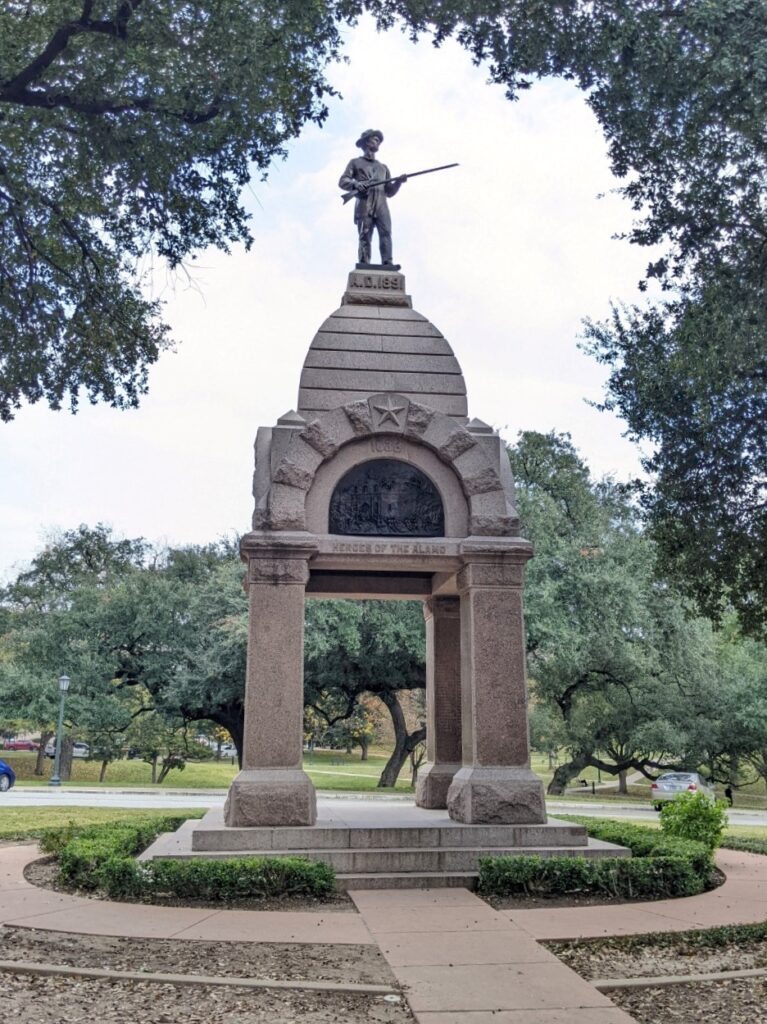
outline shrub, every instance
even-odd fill
[[[58,855],[60,879],[68,885],[87,890],[99,888],[98,869],[103,862],[114,857],[131,857],[147,847],[162,832],[174,831],[186,818],[178,816],[169,816],[161,818],[134,819],[78,828],[71,825],[63,829],[51,830],[41,843],[43,850]]]
[[[545,858],[510,856],[480,859],[479,891],[485,894],[499,896],[522,895],[548,896],[565,895],[604,895],[616,898],[635,898],[656,899],[694,895],[704,891],[707,877],[696,872],[691,861],[683,857],[607,858],[595,860],[582,857],[549,857]]]
[[[297,895],[326,896],[335,890],[335,874],[328,865],[298,857],[243,857],[229,860],[155,860],[143,866],[149,875],[145,886],[155,895],[221,900]]]
[[[705,877],[709,876],[714,867],[712,851],[706,844],[696,841],[662,836],[657,838],[649,854],[650,858],[671,857],[689,860],[695,873]]]
[[[524,895],[548,896],[582,894],[605,895],[617,898],[637,898],[656,899],[694,895],[703,891],[709,884],[713,865],[712,850],[703,843],[659,834],[656,830],[621,822],[578,819],[585,826],[590,836],[627,847],[631,850],[632,858],[547,857],[515,856],[483,858],[480,862],[479,888],[482,893],[495,896]]]
[[[59,878],[69,886],[90,891],[100,889],[115,899],[163,897],[193,898],[219,900],[297,895],[325,896],[335,890],[335,874],[329,866],[297,857],[263,858],[239,858],[228,860],[155,860],[140,864],[134,858],[161,833],[176,829],[185,819],[178,816],[110,823],[78,829],[74,827],[56,830],[46,837],[46,851],[59,854]]]
[[[713,803],[701,793],[682,793],[673,800],[663,805],[661,811],[661,830],[667,835],[683,839],[692,840],[704,843],[709,849],[714,850],[720,845],[727,823],[726,803],[720,800]]]
[[[108,835],[111,830],[122,830],[126,828],[134,828],[138,830],[141,842],[148,846],[161,832],[174,831],[189,818],[189,814],[181,816],[177,815],[134,817],[96,824],[78,825],[71,819],[65,827],[47,829],[41,834],[40,847],[46,853],[57,855],[75,838],[97,838]]]

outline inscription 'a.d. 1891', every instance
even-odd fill
[[[334,534],[368,536],[394,535],[416,537],[444,536],[444,511],[441,498],[433,483],[419,470],[411,464],[391,459],[374,459],[353,468],[341,479],[331,498],[329,514],[329,533]]]
[[[376,275],[360,273],[351,273],[348,286],[359,289],[387,290],[404,291],[404,277],[395,274],[389,275]]]

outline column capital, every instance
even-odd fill
[[[433,595],[423,600],[423,613],[426,620],[435,617],[441,618],[460,617],[460,598],[457,596],[437,596]]]
[[[247,582],[251,584],[274,585],[297,585],[306,586],[309,579],[309,560],[317,551],[316,542],[307,534],[264,534],[254,531],[243,536],[240,545],[241,557],[248,562]]]
[[[248,584],[265,585],[300,585],[305,587],[308,582],[310,574],[307,558],[282,556],[277,558],[269,558],[260,555],[250,557],[248,561]]]
[[[461,594],[473,588],[521,588],[523,583],[524,562],[507,562],[498,560],[478,561],[471,560],[464,565],[457,575],[457,588]]]

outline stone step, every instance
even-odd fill
[[[629,851],[593,840],[587,846],[557,847],[475,848],[464,847],[426,848],[409,847],[397,848],[339,849],[273,850],[234,850],[192,851],[175,841],[170,834],[164,843],[157,842],[151,849],[151,855],[179,859],[195,857],[210,859],[230,859],[243,856],[278,857],[300,856],[328,864],[338,873],[366,874],[391,873],[436,873],[474,872],[478,870],[480,858],[490,856],[582,856],[590,858],[627,855]]]
[[[569,823],[554,822],[544,825],[513,826],[509,825],[461,825],[393,827],[389,826],[349,827],[319,824],[305,827],[231,828],[220,825],[206,825],[204,821],[192,830],[192,848],[197,852],[224,850],[260,851],[279,850],[305,851],[309,849],[347,849],[355,850],[391,848],[396,849],[410,848],[427,849],[458,847],[496,849],[587,846],[587,835],[583,826]]]
[[[477,887],[478,872],[449,873],[443,872],[391,872],[389,873],[341,873],[336,875],[336,886],[338,891],[347,892],[352,890],[389,889],[465,888],[473,890]]]

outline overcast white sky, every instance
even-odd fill
[[[597,197],[614,187],[600,130],[578,91],[563,82],[543,82],[512,104],[457,45],[412,44],[396,31],[380,36],[366,23],[348,36],[349,65],[336,67],[331,78],[342,93],[322,131],[310,126],[265,183],[254,182],[246,197],[255,241],[250,253],[202,252],[192,267],[192,278],[156,276],[154,290],[164,300],[178,349],[165,354],[151,372],[149,393],[139,410],[126,412],[85,405],[76,416],[38,406],[24,408],[11,425],[0,425],[0,580],[33,556],[49,530],[106,521],[122,534],[175,543],[203,542],[250,528],[252,444],[258,425],[270,424],[296,404],[298,380],[306,351],[319,324],[336,308],[357,255],[351,206],[341,206],[336,185],[360,131],[373,126],[386,134],[380,156],[395,174],[456,161],[461,167],[409,182],[392,202],[395,260],[401,263],[413,304],[446,335],[463,367],[470,411],[512,440],[521,429],[569,431],[594,473],[626,478],[639,472],[636,448],[622,437],[621,421],[586,404],[601,398],[605,371],[576,348],[583,316],[606,317],[610,300],[634,301],[648,254],[611,237],[631,224],[629,206],[615,196]]]

